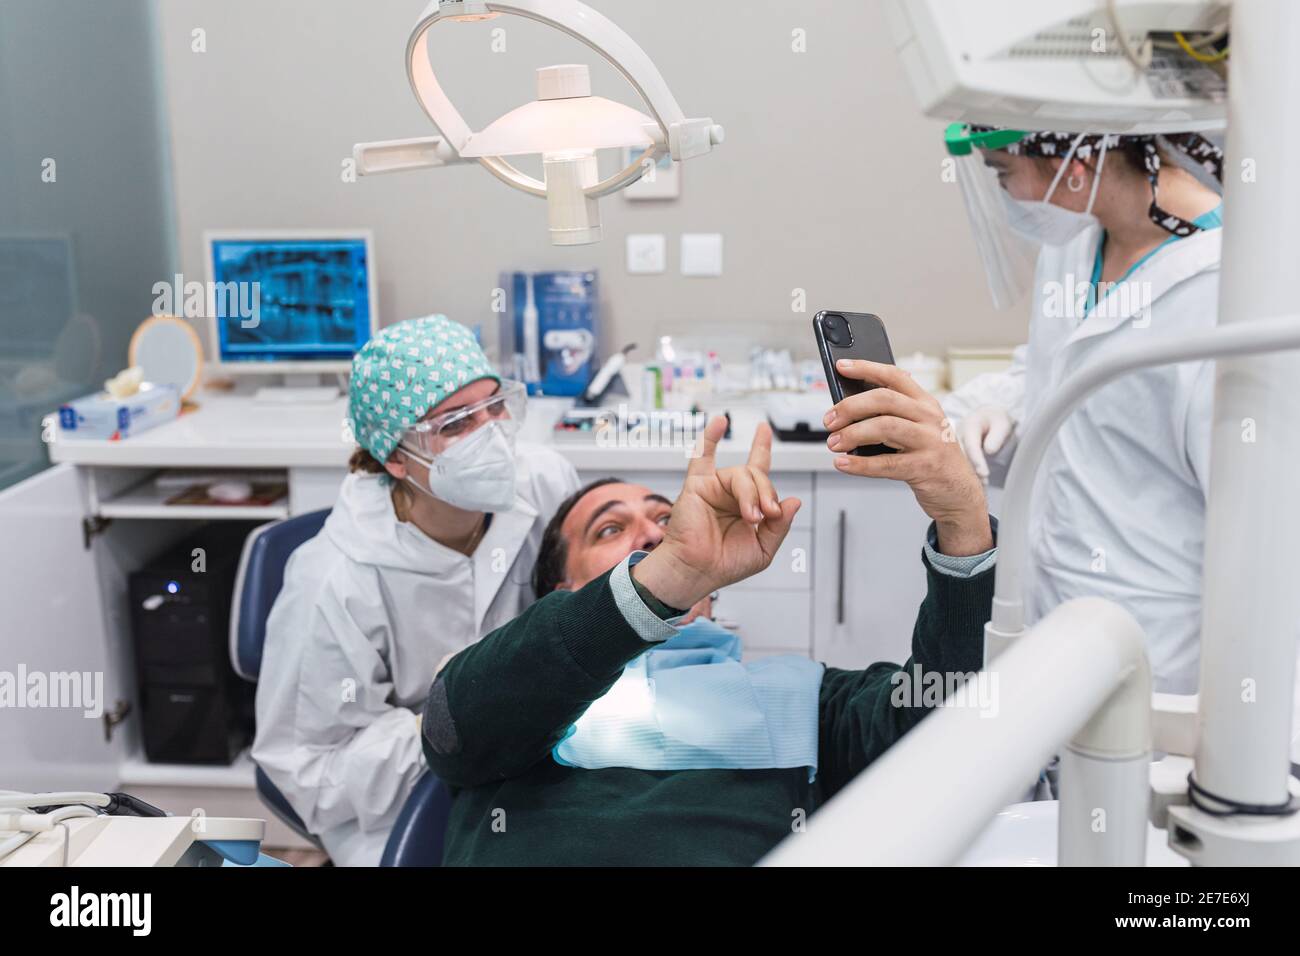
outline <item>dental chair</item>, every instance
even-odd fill
[[[267,619],[282,587],[285,566],[292,552],[319,532],[330,512],[326,509],[269,523],[256,528],[245,541],[236,577],[230,624],[230,657],[235,672],[247,682],[256,683],[260,671]],[[261,768],[257,767],[255,773],[256,790],[263,801],[294,832],[317,847],[322,846]]]
[[[292,552],[319,532],[329,514],[327,509],[261,525],[246,539],[237,573],[231,617],[230,652],[233,668],[242,679],[255,684],[260,671],[267,619],[283,584],[284,569]],[[380,866],[392,867],[440,866],[451,800],[450,792],[443,782],[431,774],[425,774],[403,806],[386,845]],[[322,846],[260,767],[255,768],[255,787],[262,801],[294,832],[318,848]]]
[[[426,772],[408,798],[393,827],[380,862],[380,867],[440,867],[451,804],[451,794],[446,784],[431,773]]]

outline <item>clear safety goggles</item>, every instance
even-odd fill
[[[488,423],[496,423],[512,438],[523,423],[527,407],[526,387],[520,382],[502,380],[496,393],[478,402],[451,410],[420,422],[402,434],[399,446],[430,461],[442,454],[459,441],[471,435]]]
[[[1003,148],[1022,139],[1027,134],[1017,130],[996,130],[973,132],[967,124],[953,123],[945,130],[945,145],[954,162],[955,171],[979,254],[984,265],[990,292],[996,309],[1007,309],[1016,304],[1030,289],[1038,249],[1011,229],[997,171],[983,161],[984,150]]]

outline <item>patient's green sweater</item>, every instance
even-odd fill
[[[606,574],[577,591],[551,594],[450,661],[434,683],[424,717],[424,751],[432,771],[450,785],[454,794],[444,858],[446,865],[750,865],[757,861],[924,716],[920,692],[896,693],[898,667],[880,662],[862,670],[827,669],[819,692],[819,764],[816,781],[809,784],[807,769],[647,771],[627,768],[583,769],[556,764],[550,753],[572,723],[617,680],[627,663],[650,647],[627,623],[615,603]],[[911,656],[903,672],[976,672],[982,664],[982,628],[991,610],[993,569],[965,579],[936,572],[927,560],[928,590],[915,623]]]

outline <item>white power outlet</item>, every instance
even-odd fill
[[[662,234],[628,234],[627,239],[626,255],[627,259],[627,271],[631,274],[658,274],[666,272],[666,237]]]

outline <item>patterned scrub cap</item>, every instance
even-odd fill
[[[1158,177],[1161,163],[1155,135],[1091,134],[1081,138],[1074,155],[1085,161],[1097,152],[1104,140],[1108,150],[1130,143],[1139,143],[1143,148],[1145,170],[1152,189],[1152,200],[1148,211],[1150,219],[1171,234],[1182,237],[1201,231],[1199,226],[1164,210],[1158,204]],[[1186,155],[1222,184],[1224,153],[1218,146],[1197,132],[1165,134],[1162,138],[1173,147]],[[1022,139],[1003,148],[1010,154],[1047,158],[1064,157],[1078,136],[1076,132],[1038,131],[1026,134]],[[972,131],[992,131],[995,127],[971,125]]]
[[[471,331],[441,314],[408,320],[386,328],[366,344],[353,359],[349,393],[349,416],[357,442],[381,463],[386,462],[405,431],[420,421],[430,410],[452,394],[470,383],[486,378],[501,381]]]

